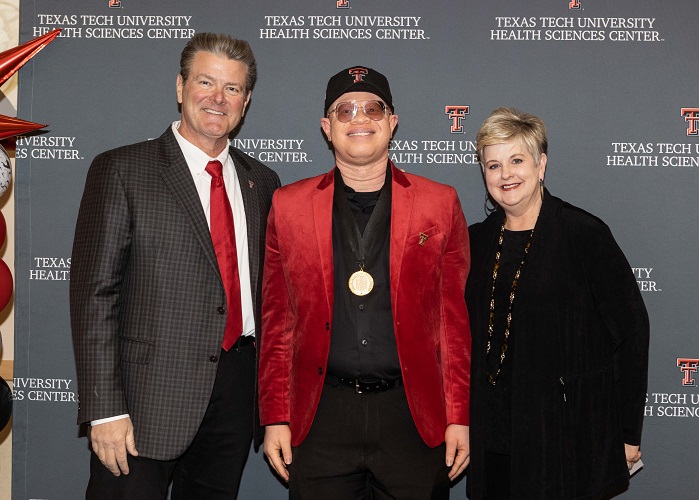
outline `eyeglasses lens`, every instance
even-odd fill
[[[384,116],[385,110],[385,106],[380,101],[368,101],[362,104],[354,102],[344,102],[339,104],[336,108],[336,114],[339,121],[344,122],[348,122],[356,116],[356,112],[360,106],[364,109],[364,114],[372,120],[377,121],[381,120]]]

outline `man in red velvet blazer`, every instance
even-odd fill
[[[289,482],[291,498],[364,498],[368,487],[383,498],[449,498],[449,481],[464,471],[469,459],[468,427],[469,403],[470,333],[464,291],[469,265],[467,226],[455,189],[397,169],[388,159],[389,144],[397,122],[388,81],[378,72],[366,67],[351,67],[333,76],[328,83],[322,127],[335,152],[336,168],[324,175],[304,180],[276,190],[269,218],[263,279],[263,310],[259,381],[260,422],[266,426],[265,453],[278,474]]]

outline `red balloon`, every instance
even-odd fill
[[[6,222],[3,215],[2,216],[2,212],[0,212],[0,248],[2,248],[6,238]]]
[[[0,311],[2,311],[9,303],[12,296],[13,286],[13,278],[10,270],[8,266],[0,258]]]

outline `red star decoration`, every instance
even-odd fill
[[[0,86],[38,52],[42,49],[57,37],[61,30],[59,28],[23,44],[0,53]],[[40,129],[46,126],[45,124],[40,124],[2,115],[0,115],[0,140],[17,135]]]

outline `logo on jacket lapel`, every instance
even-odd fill
[[[253,188],[254,186],[254,182],[252,180],[248,180],[249,186],[249,188]]]

